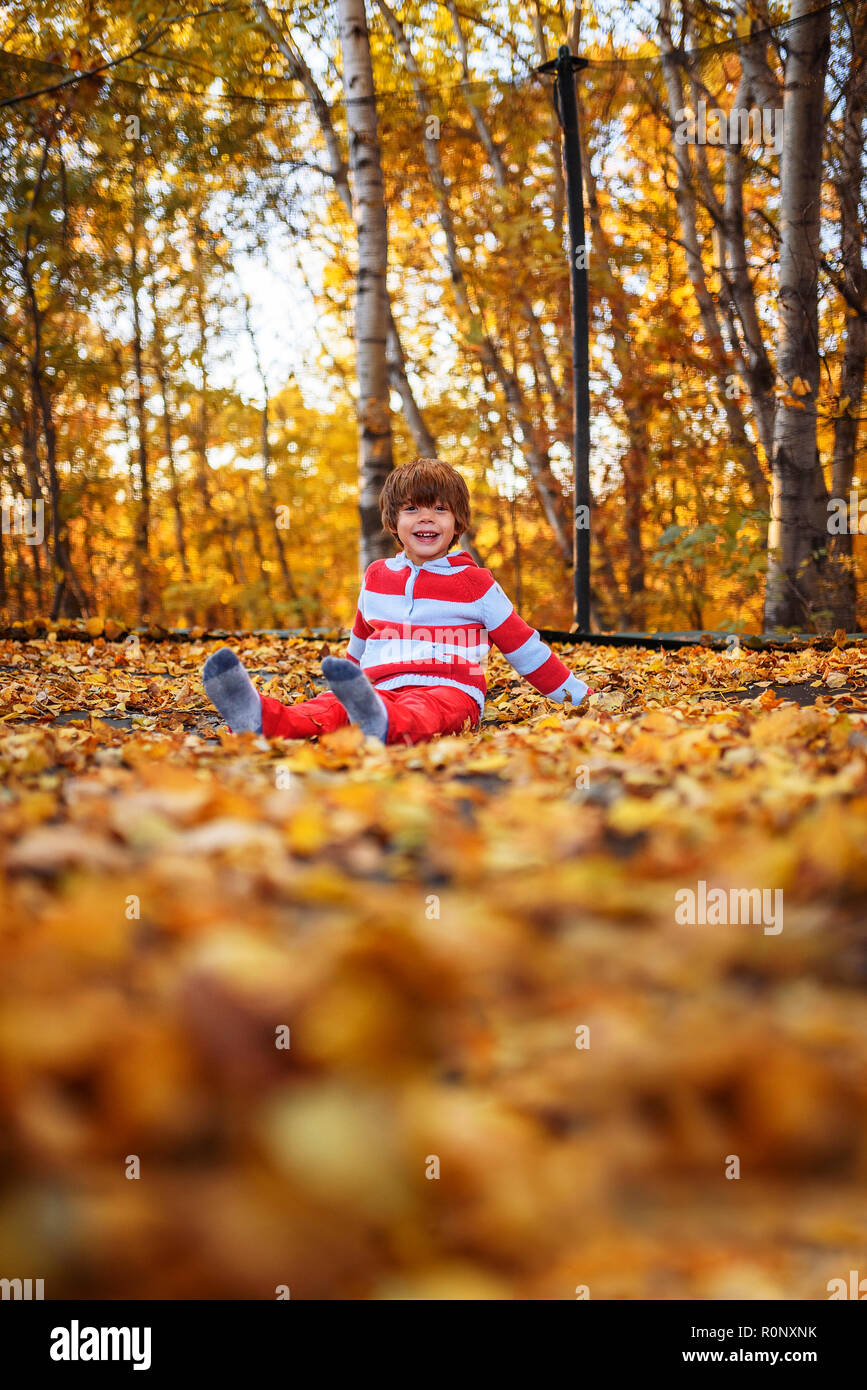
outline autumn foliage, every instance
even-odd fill
[[[859,496],[866,276],[857,190],[863,178],[864,5],[825,15],[828,101],[814,163],[822,259],[797,266],[798,294],[779,295],[792,181],[773,148],[677,144],[677,103],[782,109],[789,28],[781,6],[738,6],[734,33],[716,5],[644,5],[625,36],[618,4],[578,6],[572,18],[546,6],[377,4],[367,6],[372,68],[388,230],[387,401],[360,403],[384,460],[438,454],[461,469],[473,492],[476,547],[531,620],[565,629],[571,617],[571,325],[560,136],[549,83],[534,71],[568,34],[591,60],[580,81],[590,296],[594,618],[602,630],[710,627],[761,631],[773,482],[798,437],[810,454],[810,511],[782,525],[800,609],[765,625],[855,630],[862,535],[828,536],[824,498]],[[45,501],[47,534],[41,547],[3,533],[0,602],[7,617],[94,615],[168,625],[290,626],[345,622],[358,586],[357,366],[366,344],[354,337],[359,211],[352,203],[347,112],[334,7],[218,6],[160,17],[135,3],[99,10],[62,0],[12,7],[0,63],[3,108],[0,266],[7,297],[0,341],[3,493]],[[816,331],[785,327],[779,304],[802,300],[810,283]],[[375,530],[375,505],[367,498],[364,528]]]
[[[552,710],[496,657],[486,718],[478,734],[405,749],[367,747],[352,727],[312,744],[270,743],[220,730],[197,679],[208,645],[101,640],[3,644],[0,833],[0,1119],[6,1187],[0,1229],[3,1268],[39,1268],[50,1297],[272,1297],[285,1284],[294,1298],[572,1298],[581,1284],[596,1298],[825,1298],[827,1281],[857,1267],[865,1237],[863,1185],[867,1155],[863,917],[867,823],[867,660],[862,648],[660,653],[580,647],[560,653],[603,689],[582,717]],[[703,880],[712,886],[783,889],[782,931],[767,935],[760,925],[678,925],[674,894]],[[321,644],[247,641],[243,655],[264,689],[290,700],[308,692]],[[724,1177],[729,1155],[739,1155],[741,1180]],[[792,689],[809,691],[810,707],[786,698]],[[140,1180],[126,1177],[130,1155],[140,1159]]]
[[[0,64],[0,1009],[0,1275],[44,1279],[47,1299],[545,1299],[816,1299],[862,1264],[867,1234],[867,957],[867,652],[851,635],[864,625],[862,501],[867,304],[863,203],[867,4],[545,3],[541,0],[350,0],[193,6],[41,0],[4,6]],[[460,469],[473,499],[468,544],[532,624],[564,631],[572,620],[572,322],[560,129],[542,64],[566,41],[589,59],[578,82],[589,277],[592,617],[599,632],[694,628],[821,633],[810,640],[683,647],[559,645],[561,656],[597,693],[578,710],[551,707],[494,654],[480,728],[406,749],[366,742],[355,726],[304,744],[229,733],[203,695],[201,667],[229,630],[260,691],[291,703],[319,692],[321,657],[343,652],[359,588],[359,560],[382,546],[376,495],[393,462],[437,456]],[[782,143],[677,140],[679,117],[699,106],[785,115]],[[677,905],[712,893],[779,900],[774,920],[682,919]],[[8,522],[12,497],[45,510],[37,545]],[[832,534],[825,513],[835,497],[852,523]]]

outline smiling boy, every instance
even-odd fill
[[[270,737],[309,738],[352,723],[384,743],[413,743],[477,726],[484,706],[486,687],[483,666],[492,641],[515,669],[549,700],[562,703],[568,695],[576,706],[590,691],[518,615],[494,576],[464,551],[450,552],[471,520],[468,486],[456,470],[440,460],[422,458],[392,470],[380,496],[383,525],[404,547],[393,559],[375,561],[365,572],[346,658],[326,657],[321,667],[330,691],[289,707],[257,692],[240,660],[227,648],[209,657],[203,672],[205,691],[234,732],[253,731]]]

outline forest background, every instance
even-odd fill
[[[565,41],[590,60],[579,80],[590,277],[593,615],[598,628],[862,628],[864,547],[858,532],[867,327],[864,193],[867,3],[599,3],[571,8],[540,0],[299,3],[7,3],[0,33],[0,448],[0,609],[7,621],[99,615],[124,623],[246,628],[350,623],[362,564],[386,549],[372,502],[387,468],[419,454],[442,456],[463,470],[475,502],[469,543],[533,622],[562,629],[571,623],[571,326],[560,135],[550,82],[534,72]],[[25,504],[44,516],[44,540],[26,534]]]

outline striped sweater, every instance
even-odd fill
[[[403,551],[393,559],[376,561],[366,570],[347,652],[349,659],[360,665],[373,684],[387,690],[409,685],[450,685],[471,694],[483,709],[487,690],[484,669],[492,641],[518,673],[547,698],[560,703],[568,693],[576,705],[585,697],[589,687],[577,679],[516,611],[489,570],[478,567],[468,553],[460,551],[415,566]]]

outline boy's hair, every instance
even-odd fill
[[[398,513],[407,503],[431,507],[438,500],[450,508],[456,519],[455,534],[452,544],[458,543],[461,535],[470,525],[470,499],[467,484],[455,468],[440,459],[419,457],[410,463],[401,465],[391,471],[381,492],[379,501],[384,529],[396,535]]]

